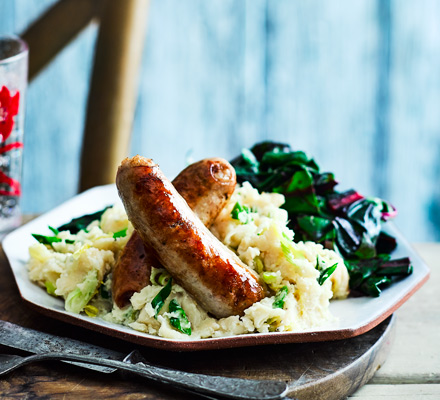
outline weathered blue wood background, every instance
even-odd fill
[[[374,0],[313,0],[305,2],[298,0],[214,0],[152,0],[133,134],[131,154],[139,153],[154,158],[171,178],[184,166],[188,158],[197,159],[212,156],[231,158],[257,141],[267,139],[289,142],[296,149],[305,150],[314,156],[324,169],[334,171],[343,188],[355,187],[365,194],[381,196],[395,204],[401,212],[396,223],[411,241],[432,241],[440,238],[440,2],[433,0],[408,1]],[[74,195],[77,189],[79,159],[91,62],[97,32],[95,26],[90,26],[32,83],[28,93],[25,150],[23,210],[29,213],[46,211]],[[19,33],[54,0],[0,0],[0,33]]]

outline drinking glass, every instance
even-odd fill
[[[6,232],[19,225],[21,221],[20,205],[23,146],[25,96],[27,85],[28,53],[28,45],[18,37],[13,35],[0,35],[0,234]]]

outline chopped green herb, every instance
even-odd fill
[[[127,228],[123,229],[117,232],[113,233],[113,238],[116,239],[120,237],[125,237],[127,233]]]
[[[155,312],[155,317],[157,320],[157,317],[167,298],[171,292],[172,284],[172,279],[170,278],[166,286],[161,289],[157,295],[153,299],[151,304]]]
[[[157,281],[161,286],[165,286],[166,283],[171,279],[169,274],[165,271],[161,272],[163,273],[160,273],[157,279]]]
[[[274,283],[277,279],[278,275],[274,272],[263,272],[262,274],[262,278],[265,283],[268,284]]]
[[[305,259],[305,256],[303,252],[295,248],[293,243],[283,231],[282,237],[280,239],[281,248],[284,255],[288,262],[294,265],[295,265],[295,259]]]
[[[331,276],[336,269],[338,265],[338,263],[335,263],[335,264],[327,268],[322,270],[320,273],[320,275],[317,280],[318,280],[319,285],[321,285],[322,286],[325,281]]]
[[[130,306],[128,310],[126,312],[124,316],[127,321],[135,322],[138,318],[140,313],[140,310],[135,310]]]
[[[176,300],[172,298],[169,305],[169,311],[172,315],[171,314],[170,321],[171,325],[184,334],[191,335],[191,324],[186,316],[185,312]]]
[[[246,224],[250,222],[252,219],[250,215],[249,214],[251,213],[251,209],[248,207],[244,205],[242,205],[238,202],[237,201],[231,212],[231,217],[234,219],[239,220],[242,224]]]
[[[156,285],[165,286],[168,281],[170,277],[169,273],[164,269],[160,268],[152,268],[152,270],[150,276],[150,280],[152,284]]]
[[[288,292],[288,288],[287,286],[283,286],[277,293],[276,295],[272,306],[274,309],[277,308],[283,309],[285,300],[286,295],[287,297]]]
[[[97,307],[90,305],[86,305],[83,310],[87,316],[92,317],[96,317],[99,313],[99,311]]]
[[[262,259],[261,261],[261,257],[257,256],[254,259],[254,263],[255,269],[258,274],[260,274],[262,273],[264,269],[264,265]]]
[[[52,282],[48,281],[46,281],[45,284],[46,289],[48,294],[54,296],[55,294],[56,287]]]
[[[281,323],[281,319],[277,316],[276,317],[272,317],[267,320],[266,323],[270,325],[269,327],[269,331],[272,332],[276,332]]]

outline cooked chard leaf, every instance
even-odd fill
[[[379,235],[376,245],[376,250],[378,254],[384,254],[382,253],[390,254],[395,250],[397,246],[397,242],[395,238],[385,232],[382,231]]]
[[[63,240],[63,239],[60,238],[56,236],[49,236],[37,234],[32,234],[33,237],[39,242],[43,244],[52,246],[53,243],[62,242]],[[69,239],[64,239],[64,240],[67,244],[72,244],[76,241]]]
[[[103,214],[111,206],[108,206],[101,210],[91,214],[87,214],[77,218],[72,219],[69,223],[67,223],[58,227],[58,231],[70,231],[71,234],[76,234],[81,230],[85,230],[90,223],[96,220],[100,220]]]
[[[184,334],[191,335],[191,324],[188,319],[185,312],[176,300],[172,299],[169,304],[169,312],[171,313],[170,320],[171,325]]]
[[[303,234],[305,234],[304,240],[311,240],[317,242],[319,242],[327,237],[325,236],[333,230],[332,222],[329,218],[324,218],[312,215],[302,215],[297,217],[297,221],[300,228],[302,228]]]
[[[265,141],[257,144],[252,147],[251,151],[255,156],[258,161],[261,161],[266,153],[274,153],[279,154],[288,153],[291,151],[290,146],[286,144],[269,141]]]
[[[392,277],[393,276],[405,276],[409,275],[413,272],[413,268],[410,259],[407,257],[403,258],[390,261],[385,261],[376,271],[376,275]]]
[[[376,257],[364,260],[346,260],[345,263],[350,276],[350,289],[372,296],[379,296],[381,292],[381,288],[390,284],[395,281],[411,274],[413,269],[412,268],[410,259],[408,257],[390,261],[390,256],[387,254],[381,254]]]
[[[62,239],[58,237],[54,236],[48,236],[37,234],[32,234],[33,237],[40,243],[47,245],[52,245],[52,243],[61,242],[62,242]]]
[[[284,305],[285,299],[288,293],[288,288],[287,286],[283,286],[277,293],[275,296],[275,298],[272,306],[274,309],[277,308],[283,309]]]
[[[333,188],[339,183],[335,180],[334,174],[332,173],[323,173],[317,175],[314,180],[315,188],[317,194],[320,195],[325,195],[332,192]]]
[[[237,201],[231,212],[231,217],[234,219],[239,220],[242,224],[246,224],[250,222],[251,220],[251,215],[250,217],[251,210],[250,208],[244,205],[242,205],[238,202]]]
[[[259,164],[255,156],[252,152],[247,149],[243,149],[242,154],[243,159],[247,165],[253,172],[257,172],[258,170]]]
[[[123,229],[114,233],[113,234],[113,238],[116,239],[120,237],[125,237],[127,234],[127,228]]]
[[[320,273],[320,275],[317,280],[318,280],[319,285],[321,285],[322,286],[327,279],[331,276],[336,269],[338,265],[338,263],[336,263],[331,266],[327,268],[322,270]]]
[[[363,196],[354,190],[350,190],[341,193],[335,192],[328,195],[328,204],[331,210],[336,211],[341,210],[345,207],[350,205],[358,200],[363,199]]]
[[[170,295],[172,286],[172,278],[170,278],[166,286],[162,288],[154,298],[151,303],[152,306],[155,312],[155,317],[156,319],[168,296]]]
[[[372,276],[364,281],[360,287],[361,291],[364,293],[369,295],[373,297],[379,297],[381,292],[381,289],[391,284],[391,279],[385,276]]]

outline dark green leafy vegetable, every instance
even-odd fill
[[[90,223],[96,220],[100,220],[103,214],[111,206],[109,206],[97,212],[91,214],[87,214],[77,218],[72,219],[70,222],[58,227],[58,231],[64,231],[68,230],[72,234],[76,234],[81,230],[85,230]]]
[[[176,300],[172,298],[169,305],[169,312],[172,313],[170,320],[171,325],[184,334],[191,335],[191,324],[186,316],[185,312]]]
[[[231,212],[231,217],[234,219],[238,220],[243,224],[247,224],[251,219],[250,212],[251,214],[251,209],[248,207],[237,202],[234,206]]]
[[[50,226],[47,227],[53,232],[55,236],[49,236],[37,234],[32,234],[32,235],[38,242],[43,244],[52,246],[53,243],[61,242],[64,240],[63,239],[58,237],[59,231],[59,230]],[[76,241],[69,239],[64,239],[66,243],[68,244],[72,244]]]
[[[40,243],[47,245],[52,245],[52,243],[59,242],[63,241],[62,240],[62,239],[55,236],[48,236],[37,234],[32,234],[33,237]]]
[[[373,296],[379,296],[382,288],[412,273],[412,268],[410,260],[408,257],[390,261],[390,255],[382,254],[373,258],[361,260],[346,260],[345,263],[350,275],[350,290],[358,291]]]
[[[326,247],[338,251],[346,261],[357,263],[364,260],[369,265],[376,265],[376,257],[382,258],[382,254],[390,254],[396,247],[395,239],[382,231],[383,222],[395,216],[397,210],[386,201],[376,198],[366,198],[354,190],[339,192],[334,189],[337,183],[333,174],[328,172],[321,172],[316,162],[302,151],[292,151],[289,145],[267,141],[255,145],[250,149],[244,150],[242,155],[231,161],[236,171],[238,183],[248,181],[260,191],[282,193],[285,197],[285,203],[282,207],[288,211],[290,221],[289,226],[295,233],[295,241],[312,241],[321,243]],[[395,275],[384,275],[384,270],[380,272],[371,267],[349,269],[350,281],[355,282],[356,289],[368,295],[376,295],[380,289],[388,284],[382,277],[386,276],[393,282]],[[401,276],[406,272],[410,273],[411,269],[409,264],[400,267]],[[363,285],[364,280],[369,280],[367,284]],[[390,273],[396,270],[387,269]]]
[[[170,278],[166,286],[162,288],[152,301],[152,306],[155,312],[155,319],[159,313],[165,302],[165,301],[171,292],[172,284],[172,278]]]
[[[275,296],[275,298],[272,306],[274,309],[277,308],[283,309],[285,300],[286,295],[287,297],[288,292],[288,288],[287,286],[283,286],[277,293]]]
[[[362,292],[367,294],[373,297],[379,297],[381,292],[382,288],[390,285],[391,283],[391,279],[385,276],[373,276],[363,281],[360,287],[360,288]]]

